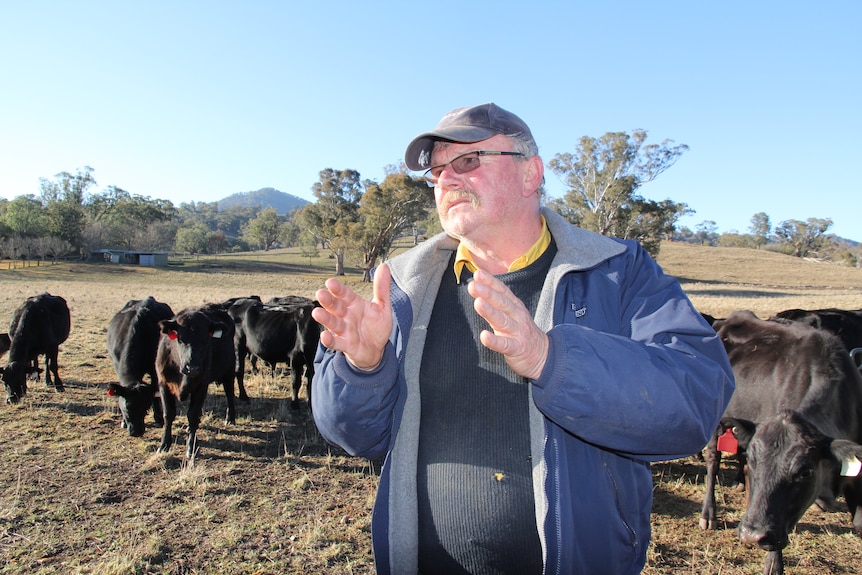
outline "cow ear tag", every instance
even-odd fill
[[[211,335],[211,337],[216,338],[221,338],[223,333],[224,332],[220,329],[216,330],[214,330]]]
[[[841,476],[855,477],[859,475],[862,470],[862,463],[859,459],[853,456],[848,459],[843,460],[840,473]]]
[[[718,438],[717,443],[717,449],[721,452],[733,455],[738,453],[738,441],[733,434],[732,429],[728,428],[723,435]]]
[[[178,337],[178,335],[176,331],[174,330],[170,330],[167,334],[170,340],[176,340]]]

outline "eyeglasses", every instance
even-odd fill
[[[438,180],[443,170],[446,166],[451,166],[455,173],[461,174],[473,171],[481,166],[479,156],[524,156],[524,154],[519,152],[505,151],[474,151],[459,156],[444,164],[430,168],[424,173],[424,178],[428,186],[432,187],[436,186]]]

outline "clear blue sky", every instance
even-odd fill
[[[322,168],[357,169],[364,179],[382,180],[384,166],[400,162],[407,143],[452,108],[492,101],[518,114],[530,125],[546,162],[559,152],[573,152],[581,136],[599,137],[609,131],[647,130],[650,144],[668,139],[690,147],[673,168],[639,190],[646,198],[687,203],[696,213],[680,222],[693,229],[704,220],[716,221],[719,231],[747,231],[753,214],[766,211],[774,225],[786,219],[832,218],[832,233],[862,241],[859,219],[862,116],[862,1],[585,1],[531,2],[440,0],[422,2],[342,1],[25,1],[0,0],[0,197],[40,193],[39,179],[92,166],[100,191],[113,184],[133,194],[180,202],[217,200],[234,193],[272,187],[313,201],[310,189]],[[550,195],[561,195],[565,188],[549,170],[546,174]]]

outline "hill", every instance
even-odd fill
[[[302,207],[310,202],[302,198],[282,192],[273,188],[263,188],[256,191],[244,192],[235,193],[218,201],[219,210],[224,210],[233,207],[258,207],[263,208],[272,207],[276,209],[277,213],[286,215],[296,208]]]

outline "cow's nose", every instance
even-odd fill
[[[739,529],[739,537],[742,542],[747,545],[752,546],[756,545],[765,550],[770,551],[775,551],[783,549],[787,544],[786,538],[780,536],[772,529],[752,529],[745,526],[741,525]]]

